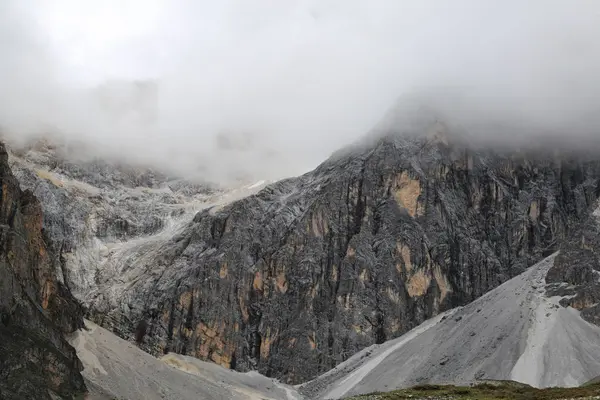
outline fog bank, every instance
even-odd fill
[[[141,0],[5,0],[0,3],[0,125],[4,134],[16,140],[51,133],[87,143],[98,153],[149,162],[220,182],[245,174],[256,179],[271,179],[303,173],[327,157],[331,152],[365,134],[401,96],[411,93],[460,93],[460,103],[444,100],[454,115],[471,123],[486,121],[513,121],[551,131],[567,131],[574,139],[596,133],[600,112],[600,3],[594,0],[536,0],[524,1],[460,0],[455,1],[347,0],[242,1]]]

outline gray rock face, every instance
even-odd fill
[[[583,319],[600,326],[600,261],[598,255],[600,251],[600,208],[593,207],[588,211],[589,217],[580,222],[566,240],[561,243],[561,253],[558,257],[555,264],[548,274],[546,281],[555,284],[552,290],[553,295],[566,296],[561,302],[561,306],[572,307],[580,311]]]
[[[64,284],[56,276],[57,267],[49,243],[42,230],[42,207],[30,191],[22,192],[8,165],[8,155],[4,146],[0,143],[0,185],[1,189],[0,206],[0,399],[70,399],[85,392],[85,386],[80,372],[82,368],[74,350],[62,336],[83,326],[83,310]]]
[[[44,228],[47,235],[52,238],[52,249],[61,266],[61,277],[79,299],[86,304],[91,297],[91,292],[105,279],[99,272],[104,266],[108,254],[122,243],[134,239],[151,236],[169,229],[180,219],[193,214],[199,204],[216,191],[211,186],[175,179],[154,171],[95,159],[73,160],[64,146],[56,146],[40,140],[25,148],[15,149],[10,159],[10,164],[22,186],[32,191],[42,202],[44,210]]]
[[[363,348],[397,337],[442,311],[471,302],[551,253],[597,198],[600,163],[581,154],[556,155],[546,150],[490,150],[464,144],[439,122],[424,120],[416,127],[423,135],[386,134],[337,154],[314,171],[303,176],[278,182],[256,194],[221,208],[200,211],[189,225],[130,253],[132,270],[146,272],[125,277],[117,294],[109,288],[90,305],[91,318],[131,339],[140,321],[147,325],[142,347],[155,354],[170,351],[194,356],[243,371],[254,369],[296,384],[325,372]]]

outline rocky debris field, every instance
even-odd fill
[[[198,399],[223,400],[302,400],[294,388],[281,384],[275,380],[253,373],[246,374],[228,370],[214,364],[170,353],[159,360],[90,321],[85,321],[85,327],[69,336],[69,341],[75,348],[84,367],[83,374],[92,399],[103,400],[123,399],[132,400],[194,400]]]
[[[338,399],[353,395],[403,388],[428,383],[467,385],[484,379],[512,380],[526,383],[538,388],[579,386],[600,375],[600,327],[585,321],[577,310],[560,306],[561,297],[548,295],[554,291],[554,284],[545,285],[546,274],[554,265],[557,255],[554,254],[468,305],[437,316],[397,339],[364,350],[320,377],[301,386],[300,391],[310,398]],[[576,354],[586,354],[582,358]]]

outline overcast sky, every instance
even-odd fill
[[[299,174],[315,166],[335,150],[366,133],[402,95],[424,89],[459,89],[471,96],[476,114],[516,115],[552,126],[598,114],[600,102],[600,3],[596,0],[251,0],[1,0],[0,11],[0,125],[14,137],[52,129],[73,138],[93,140],[116,154],[141,156],[184,169],[201,162],[212,179],[225,179],[231,172],[247,169],[253,176],[271,178]],[[151,130],[132,123],[116,124],[80,98],[80,88],[95,86],[109,79],[150,79],[159,81],[159,124]],[[215,137],[219,132],[254,135],[247,151],[217,151]]]

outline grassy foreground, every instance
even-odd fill
[[[467,387],[439,385],[423,385],[386,393],[377,393],[350,398],[354,400],[402,400],[406,399],[417,400],[421,399],[440,400],[529,400],[587,399],[600,399],[600,382],[576,388],[559,388],[537,389],[530,386],[513,382],[498,382],[496,383],[484,383]]]

